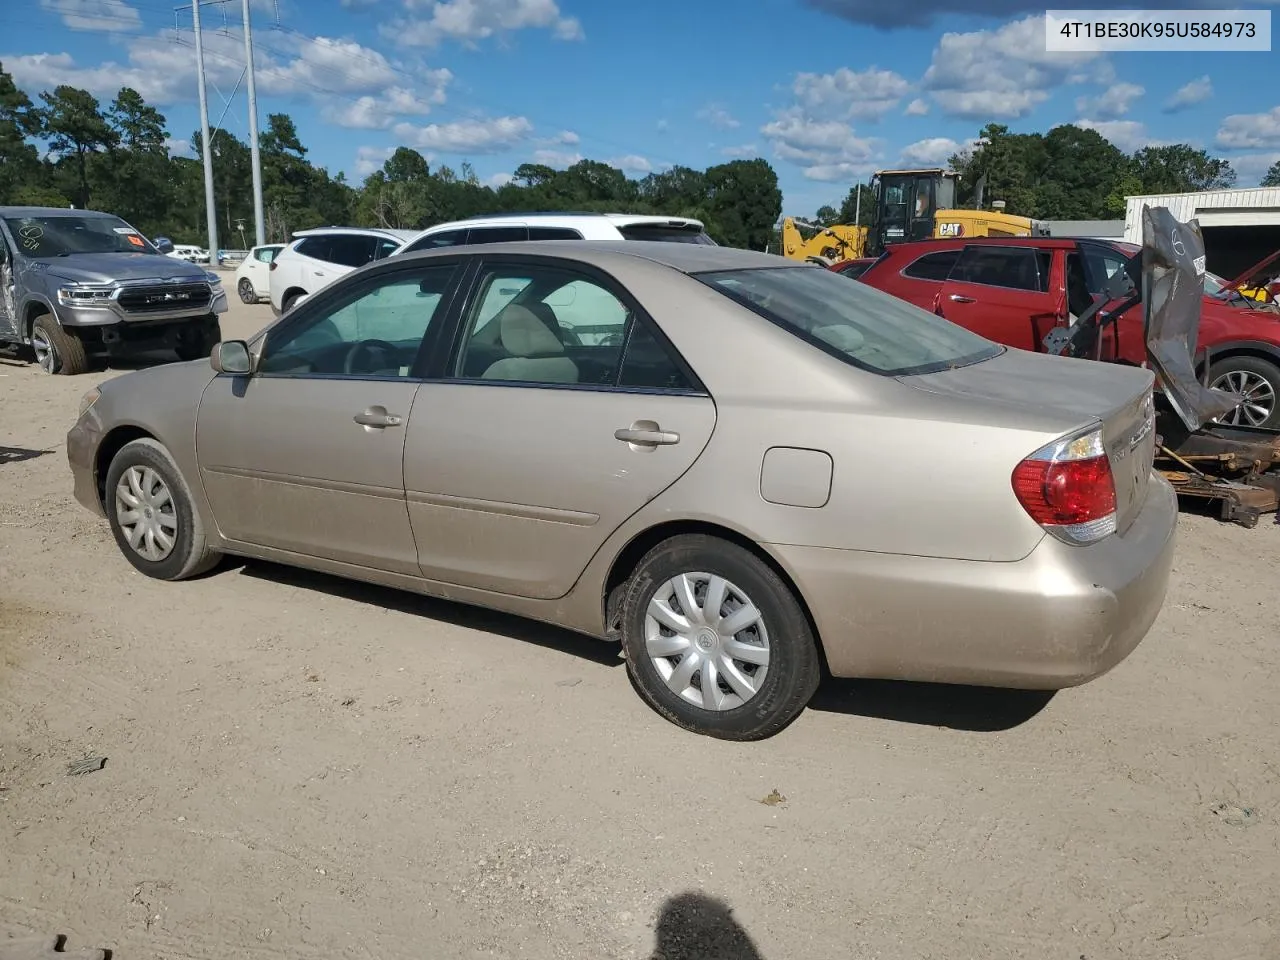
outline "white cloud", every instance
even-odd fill
[[[922,139],[902,148],[901,159],[903,163],[927,168],[945,166],[951,156],[966,150],[972,150],[979,141],[973,140],[962,142],[940,137]]]
[[[606,161],[609,165],[628,173],[639,174],[646,174],[653,171],[653,165],[647,158],[637,155],[624,155]]]
[[[337,125],[354,129],[385,129],[391,126],[397,118],[409,116],[424,116],[430,113],[433,105],[439,105],[445,101],[444,85],[453,78],[449,71],[444,70],[445,79],[425,96],[406,87],[389,87],[382,96],[366,95],[348,103],[327,103],[322,111],[326,120]]]
[[[986,121],[1024,117],[1049,98],[1053,89],[1064,83],[1086,79],[1080,68],[1099,60],[1100,54],[1089,52],[1049,52],[1045,50],[1044,17],[1037,15],[1010,22],[997,29],[960,33],[946,33],[940,39],[922,83],[944,112],[952,116]]]
[[[551,142],[566,145],[575,145],[580,142],[580,138],[578,134],[572,131],[567,130],[563,130],[551,138]]]
[[[898,73],[873,66],[861,71],[855,71],[842,67],[829,74],[799,73],[792,83],[792,91],[798,103],[812,114],[824,117],[837,117],[843,119],[877,119],[894,108],[911,89],[910,83]]]
[[[367,146],[358,147],[357,155],[354,165],[354,171],[358,177],[363,178],[382,168],[385,163],[395,152],[396,147],[389,147],[383,148]]]
[[[561,151],[550,149],[538,149],[532,153],[532,162],[557,169],[565,169],[585,159],[580,153]]]
[[[656,125],[656,129],[660,132],[666,132],[669,128],[669,121],[666,119],[659,119]]]
[[[1164,108],[1165,112],[1174,113],[1192,106],[1209,100],[1213,94],[1212,81],[1207,74],[1187,83],[1176,91],[1166,102]]]
[[[495,190],[512,182],[514,178],[511,173],[500,172],[490,175],[484,182]]]
[[[829,182],[847,179],[872,171],[878,152],[879,140],[859,137],[849,124],[834,120],[816,120],[805,115],[801,109],[793,108],[780,114],[777,119],[761,128],[762,135],[770,141],[778,158],[801,166],[807,178]]]
[[[165,147],[171,157],[186,157],[190,158],[193,154],[193,144],[187,139],[168,138],[164,142]],[[215,142],[211,139],[211,144]]]
[[[1280,105],[1265,113],[1228,115],[1222,122],[1217,133],[1216,139],[1218,146],[1227,149],[1254,150],[1268,150],[1280,147]]]
[[[121,0],[40,0],[41,9],[59,14],[64,25],[71,30],[101,32],[127,32],[141,29],[142,23],[139,11]]]
[[[928,103],[924,100],[920,98],[916,98],[909,103],[904,112],[907,116],[920,116],[927,115],[930,109]]]
[[[1267,153],[1244,154],[1228,158],[1232,168],[1238,174],[1238,185],[1246,187],[1258,185],[1264,176],[1274,164],[1280,163],[1280,152],[1265,152]]]
[[[718,129],[733,129],[740,126],[740,122],[730,114],[723,105],[713,103],[705,106],[696,114],[696,118],[705,122]]]
[[[752,143],[738,145],[728,146],[721,149],[721,154],[728,157],[739,158],[753,158],[759,155],[759,149],[757,145]]]
[[[1143,148],[1169,145],[1170,141],[1153,139],[1148,133],[1144,123],[1130,120],[1098,120],[1080,119],[1074,125],[1087,129],[1093,129],[1125,153],[1132,153]]]
[[[406,8],[424,11],[425,17],[400,18],[384,25],[383,32],[400,43],[409,46],[433,46],[448,38],[472,46],[480,41],[526,29],[549,29],[555,38],[567,41],[577,41],[586,38],[578,18],[563,16],[555,0],[405,0]]]
[[[1114,84],[1097,97],[1080,97],[1076,99],[1076,110],[1080,115],[1096,117],[1101,120],[1115,120],[1128,113],[1134,102],[1145,94],[1145,88],[1135,84],[1122,82]]]
[[[441,124],[418,126],[408,123],[399,123],[392,129],[396,136],[410,145],[452,154],[492,154],[504,152],[530,136],[534,126],[524,116],[506,116],[492,119],[471,119]]]

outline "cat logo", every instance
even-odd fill
[[[963,224],[957,223],[942,223],[938,225],[938,236],[944,238],[957,238],[964,236],[964,229]]]

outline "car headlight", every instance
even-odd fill
[[[101,395],[101,391],[99,387],[94,387],[83,395],[80,401],[79,407],[78,418],[82,418],[97,401]]]
[[[109,305],[114,291],[114,287],[101,285],[71,285],[58,288],[57,294],[59,303],[65,306],[86,307],[104,307]]]
[[[205,271],[205,275],[207,280],[211,286],[220,286],[222,281],[221,277],[218,273],[211,271]]]

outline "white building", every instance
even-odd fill
[[[1232,278],[1280,248],[1280,187],[1258,187],[1186,193],[1127,197],[1124,240],[1134,243],[1142,243],[1142,210],[1144,205],[1167,207],[1179,221],[1197,220],[1203,231],[1209,270],[1227,278]]]

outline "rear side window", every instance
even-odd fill
[[[947,279],[960,255],[960,250],[947,250],[927,254],[915,260],[902,271],[902,275],[907,277],[924,280],[941,282]]]
[[[422,237],[406,248],[403,252],[408,253],[458,245],[465,243],[467,231],[463,229],[438,232]]]
[[[799,265],[791,267],[771,267],[698,274],[696,278],[817,348],[862,369],[889,376],[924,374],[975,363],[1000,354],[1004,348],[936,315],[862,283],[851,283],[826,268]]]
[[[578,231],[570,228],[531,226],[529,230],[529,240],[578,240],[583,239],[583,235]]]
[[[523,225],[511,225],[513,226],[474,227],[469,230],[466,241],[469,245],[493,243],[518,242],[527,240],[529,236],[527,227]]]
[[[618,228],[624,239],[636,241],[652,241],[675,242],[709,245],[716,245],[701,227],[693,226],[687,227],[662,224],[633,224]]]
[[[973,245],[965,248],[950,275],[950,280],[1035,292],[1047,292],[1053,251],[1026,247]]]

